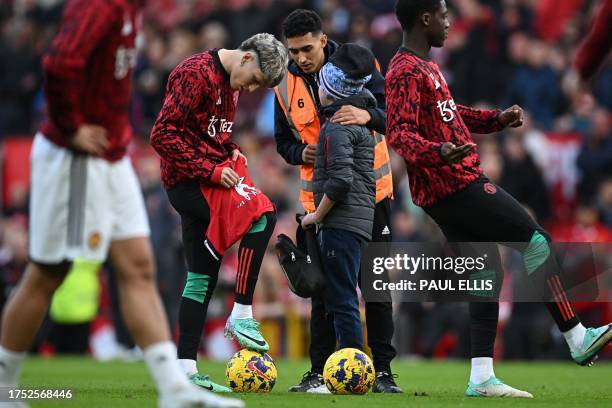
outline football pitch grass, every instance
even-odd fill
[[[277,360],[278,380],[271,394],[233,394],[245,401],[247,407],[319,408],[324,407],[345,408],[443,407],[469,406],[480,407],[501,406],[612,407],[612,362],[601,362],[592,367],[580,367],[571,362],[525,362],[497,363],[496,375],[510,385],[529,391],[536,397],[532,400],[476,398],[469,398],[462,396],[467,384],[469,363],[465,361],[396,361],[392,367],[398,376],[397,381],[406,394],[385,395],[369,393],[363,396],[342,396],[288,393],[287,388],[300,380],[302,375],[309,367],[307,360],[295,361]],[[97,362],[92,359],[76,357],[56,358],[51,359],[29,358],[24,366],[22,380],[22,389],[71,389],[74,395],[73,401],[30,401],[31,407],[156,407],[156,394],[143,363]],[[200,370],[219,382],[225,383],[225,364],[220,362],[199,361]]]

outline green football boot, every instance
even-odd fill
[[[494,376],[493,376],[484,382],[479,384],[474,384],[470,381],[464,395],[470,397],[498,397],[521,398],[533,398],[532,394],[528,392],[516,389],[505,384]]]
[[[218,393],[231,393],[232,391],[231,389],[225,386],[216,383],[210,380],[209,376],[197,373],[190,376],[189,379],[191,383],[205,389]]]
[[[581,348],[575,352],[571,352],[572,357],[576,363],[582,366],[588,366],[592,365],[597,357],[597,354],[612,340],[612,323],[607,325],[596,328],[588,328],[586,331]]]
[[[230,316],[227,321],[224,332],[225,337],[236,339],[242,347],[254,351],[261,353],[265,353],[269,350],[269,346],[267,342],[260,333],[259,328],[260,324],[253,318],[241,319],[234,319]]]

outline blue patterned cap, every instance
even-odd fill
[[[327,62],[321,69],[318,74],[319,80],[319,87],[321,87],[325,93],[335,99],[341,99],[361,93],[365,84],[371,79],[372,75],[370,74],[361,78],[349,78],[344,71],[330,62]]]

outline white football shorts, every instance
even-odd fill
[[[29,254],[31,261],[44,264],[56,264],[79,257],[93,261],[102,261],[106,259],[111,241],[150,236],[150,229],[140,185],[129,158],[125,157],[113,163],[100,158],[78,154],[57,145],[38,133],[34,139],[31,155],[31,180]]]

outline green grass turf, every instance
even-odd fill
[[[307,361],[281,361],[277,362],[279,377],[273,392],[269,394],[234,394],[247,402],[247,407],[306,407],[310,408],[329,407],[391,408],[396,407],[516,406],[595,407],[612,407],[612,363],[601,362],[590,368],[580,367],[572,363],[526,362],[496,364],[496,375],[509,384],[532,392],[536,397],[532,400],[510,400],[479,398],[467,398],[463,396],[468,376],[468,362],[396,361],[392,367],[399,376],[397,382],[407,392],[402,395],[384,395],[368,393],[364,396],[344,396],[297,394],[286,393],[287,388],[297,382],[308,368]],[[31,406],[52,407],[154,407],[156,402],[155,391],[143,363],[99,363],[91,359],[74,357],[49,359],[33,358],[27,360],[23,370],[22,387],[44,389],[71,388],[75,396],[73,401],[31,402]],[[224,383],[224,363],[199,361],[200,370],[211,375],[212,379]]]

